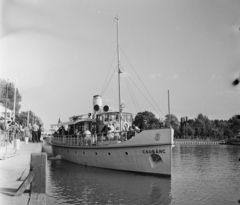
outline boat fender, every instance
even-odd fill
[[[124,123],[123,126],[125,130],[126,131],[127,131],[129,127],[128,123]]]
[[[61,158],[61,156],[59,155],[56,156],[47,158],[50,160],[60,160]]]

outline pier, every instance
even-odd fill
[[[46,164],[46,153],[42,153],[42,143],[31,143],[25,144],[24,142],[20,142],[20,146],[19,149],[15,149],[13,143],[6,146],[0,146],[0,151],[0,204],[8,205],[22,204],[20,205],[39,204],[45,204],[45,193],[41,193],[46,191],[46,186],[45,179],[41,176],[40,172],[44,173],[47,167],[43,165]],[[37,197],[40,200],[36,200]]]
[[[207,141],[191,140],[174,140],[174,144],[186,144],[201,145],[218,145],[221,143],[218,141]]]

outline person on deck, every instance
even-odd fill
[[[91,133],[88,128],[86,128],[83,134],[84,138],[84,141],[85,139],[87,144],[90,140],[91,142]]]
[[[84,137],[89,140],[90,138],[91,140],[91,133],[88,128],[86,128],[83,134]]]
[[[140,133],[140,128],[134,124],[133,123],[132,128],[133,128],[135,132]]]
[[[127,133],[127,140],[131,139],[134,135],[135,137],[135,130],[131,127],[133,126],[129,126],[129,129]]]
[[[140,126],[140,132],[144,131],[142,130],[147,130],[148,129],[147,120],[143,120],[143,122]]]
[[[113,139],[114,137],[114,132],[113,134],[114,130],[114,126],[110,123],[109,122],[108,126],[107,130],[108,128],[107,135],[108,139]]]

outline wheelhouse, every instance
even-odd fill
[[[104,112],[106,113],[101,113],[96,115],[96,130],[97,134],[101,134],[104,127],[105,126],[109,126],[109,125],[114,127],[114,130],[120,132],[120,125],[119,112]],[[121,126],[123,131],[127,131],[130,126],[132,126],[133,120],[133,115],[130,113],[122,112],[121,115]]]

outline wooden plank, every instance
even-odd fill
[[[46,193],[46,174],[47,158],[47,154],[45,153],[32,153],[31,158],[31,169],[34,170],[35,174],[35,176],[33,180],[32,179],[31,188],[31,193],[38,193],[36,194],[42,193]]]
[[[35,175],[35,172],[33,171],[32,170],[24,181],[20,186],[15,194],[15,196],[21,196],[21,195],[26,189],[30,184],[32,181]]]
[[[28,205],[46,205],[46,194],[42,193],[38,194],[39,193],[31,193],[30,201],[29,201]]]

